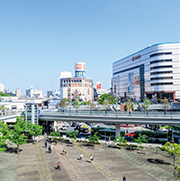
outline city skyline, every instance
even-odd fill
[[[180,1],[174,0],[173,3],[167,0],[151,1],[122,1],[116,0],[112,2],[106,0],[92,1],[81,1],[83,0],[71,1],[53,1],[53,3],[48,1],[15,1],[1,2],[0,11],[0,22],[1,26],[0,30],[1,48],[0,58],[1,62],[0,81],[4,86],[10,90],[14,90],[19,87],[23,93],[31,86],[42,90],[44,95],[48,90],[52,90],[52,85],[60,75],[60,71],[68,71],[72,72],[74,77],[74,66],[76,62],[85,62],[86,66],[86,76],[92,79],[95,85],[98,81],[102,82],[102,88],[109,88],[111,84],[112,72],[112,63],[122,58],[150,45],[163,42],[176,42],[180,41],[179,34],[180,25],[178,25],[177,20],[180,15],[179,9]],[[54,85],[53,89],[59,89],[60,83],[59,81]]]

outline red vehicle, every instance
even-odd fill
[[[134,132],[130,132],[132,133],[127,133],[126,136],[133,137],[134,137],[135,133],[134,135]]]

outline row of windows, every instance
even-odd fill
[[[155,80],[168,79],[173,79],[173,77],[157,77],[155,78],[151,78],[151,80]]]
[[[166,65],[162,66],[157,66],[149,68],[152,69],[150,70],[161,68],[172,68],[172,65]]]
[[[61,87],[69,87],[67,86],[72,87],[77,87],[75,86],[80,87],[83,85],[81,84],[61,84]]]
[[[68,83],[69,81],[69,83],[72,82],[82,82],[82,80],[70,80],[72,81],[68,80],[65,80],[60,82]]]
[[[151,83],[151,86],[162,85],[173,85],[173,83],[171,82],[166,82],[164,83]]]
[[[171,52],[163,52],[159,53],[156,53],[149,56],[152,57],[160,55],[168,55],[173,53]]]
[[[172,72],[174,71],[161,71],[159,72],[153,72],[149,75],[151,75],[164,74],[174,73]]]
[[[171,59],[166,59],[162,60],[159,60],[151,61],[150,64],[162,62],[171,62],[173,60]]]

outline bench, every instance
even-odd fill
[[[146,152],[144,151],[139,151],[136,153],[141,154],[146,154]]]

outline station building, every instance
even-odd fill
[[[180,100],[180,42],[175,43],[161,43],[152,45],[145,48],[139,51],[121,59],[114,62],[112,66],[113,70],[112,86],[112,90],[117,97],[122,98],[132,98],[138,100],[144,101],[146,97],[150,99],[153,98],[161,99],[166,98],[178,101]]]

